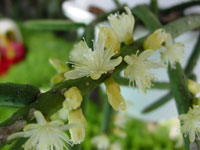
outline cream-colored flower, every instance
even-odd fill
[[[69,110],[65,109],[66,108],[61,108],[61,109],[57,111],[57,112],[50,116],[50,119],[53,120],[61,120],[65,122],[69,119],[68,118]]]
[[[196,94],[200,93],[200,84],[192,80],[188,79],[188,87],[190,92],[194,94]]]
[[[175,63],[178,62],[182,62],[184,51],[184,45],[182,43],[174,42],[171,35],[169,34],[168,33],[168,37],[165,43],[165,46],[164,46],[160,49],[161,53],[161,58],[164,63],[169,64],[170,64],[172,68],[175,68]]]
[[[76,87],[71,87],[71,88],[64,92],[65,100],[63,103],[63,108],[64,108],[70,111],[70,110],[74,109],[78,109],[76,108],[80,107],[82,100],[82,96],[80,90]]]
[[[153,74],[150,70],[150,69],[155,68],[163,67],[163,65],[159,63],[155,62],[152,62],[147,59],[152,55],[153,55],[154,51],[152,50],[146,50],[139,55],[140,56],[134,54],[130,56],[126,55],[124,59],[125,61],[128,65],[124,72],[125,77],[130,77],[130,83],[131,85],[131,81],[137,87],[145,93],[146,93],[146,88],[150,88],[152,86],[151,81],[155,79]]]
[[[99,30],[99,38],[105,38],[104,34],[105,36],[106,34],[106,39],[101,39],[104,40],[105,40],[105,46],[108,50],[110,47],[117,56],[120,52],[120,41],[118,39],[116,34],[112,28],[110,27],[102,26],[104,27],[100,27]]]
[[[115,142],[112,144],[111,145],[109,150],[122,150],[122,146],[119,142]]]
[[[29,124],[24,127],[24,131],[22,132],[15,133],[8,137],[8,140],[10,140],[21,137],[30,137],[27,141],[24,146],[24,150],[28,150],[32,149],[39,150],[65,150],[63,149],[68,147],[66,147],[66,143],[71,144],[71,141],[67,135],[64,131],[68,130],[74,127],[77,127],[77,125],[73,124],[63,125],[65,124],[61,121],[55,121],[47,122],[44,117],[40,111],[35,111],[34,113],[37,123],[38,124],[35,123]]]
[[[98,150],[107,150],[110,146],[110,142],[108,136],[106,134],[103,134],[96,136],[92,138],[91,143],[95,146],[96,146]]]
[[[152,50],[160,49],[163,45],[163,44],[167,39],[168,35],[164,29],[158,29],[155,31],[147,37],[147,40],[146,38],[143,44],[144,49],[154,49]]]
[[[127,133],[121,129],[117,127],[116,127],[112,129],[113,134],[119,137],[120,138],[126,138],[127,137]]]
[[[119,85],[114,81],[112,77],[108,78],[110,79],[105,80],[106,89],[108,98],[108,100],[110,104],[113,108],[114,109],[118,111],[119,110],[125,110],[126,108],[126,103],[122,95],[121,96],[121,91]]]
[[[81,109],[79,107],[78,109],[70,111],[68,118],[69,122],[69,123],[74,124],[80,125],[79,126],[69,129],[71,137],[73,144],[79,144],[84,140],[85,136],[85,131],[87,127],[87,124],[84,116]]]
[[[198,137],[200,137],[200,107],[196,105],[197,106],[193,106],[193,109],[190,108],[187,114],[183,114],[179,115],[179,118],[181,122],[181,131],[184,135],[185,133],[185,137],[188,136],[189,136],[190,142],[194,142],[195,140],[195,134]]]
[[[120,15],[116,13],[117,14],[112,14],[108,16],[108,19],[111,25],[111,26],[115,32],[120,42],[123,42],[128,45],[132,43],[133,43],[133,36],[132,38],[133,30],[135,22],[134,16],[132,14],[131,10],[127,7],[123,8],[125,9],[126,13],[123,13]]]
[[[115,54],[112,49],[112,48],[105,49],[105,43],[106,35],[104,35],[104,38],[99,38],[97,42],[94,47],[94,50],[90,49],[84,41],[79,42],[72,51],[70,57],[72,61],[71,63],[73,64],[74,70],[69,71],[65,73],[65,76],[67,80],[70,79],[75,79],[80,78],[85,76],[89,77],[89,75],[92,79],[96,80],[100,78],[102,74],[106,73],[109,71],[114,70],[116,66],[120,64],[122,60],[122,57],[114,58],[116,59],[111,59]]]
[[[113,122],[115,126],[123,129],[127,126],[126,125],[128,119],[128,115],[123,112],[117,112],[119,113],[115,113],[114,117],[113,120],[114,118]]]

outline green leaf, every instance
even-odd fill
[[[26,28],[37,30],[47,30],[64,31],[77,29],[81,27],[85,27],[85,25],[80,23],[75,23],[71,21],[67,20],[28,20],[30,21],[26,21],[24,25],[25,25]]]
[[[185,2],[174,6],[169,8],[162,9],[160,10],[161,14],[165,15],[170,13],[171,12],[178,11],[183,12],[186,8],[197,5],[200,5],[200,1],[198,0],[190,0],[192,1]]]
[[[177,37],[183,33],[188,31],[193,30],[199,27],[200,21],[200,15],[192,15],[194,16],[189,16],[181,18],[168,24],[164,26],[164,29],[168,32],[170,32],[173,38]],[[174,32],[171,32],[172,31]]]
[[[142,112],[143,113],[147,113],[151,112],[155,110],[166,103],[167,102],[171,99],[173,98],[173,96],[171,92],[168,93],[156,101],[145,108]]]
[[[191,55],[186,66],[185,70],[185,74],[188,76],[190,76],[192,74],[195,67],[199,58],[200,54],[200,34],[198,38],[198,39]]]
[[[134,7],[134,9],[132,9],[133,14],[136,16],[144,23],[145,27],[146,27],[152,32],[158,28],[160,28],[162,26],[159,21],[157,17],[155,15],[149,8],[149,7],[145,5],[142,5]]]

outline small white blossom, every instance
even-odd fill
[[[84,41],[79,42],[72,51],[70,57],[72,61],[71,64],[73,64],[74,70],[69,71],[65,73],[65,76],[67,80],[70,79],[75,79],[80,78],[85,76],[90,77],[95,80],[100,78],[102,74],[106,73],[109,71],[114,70],[116,66],[120,64],[122,60],[122,57],[114,58],[116,59],[111,59],[115,54],[112,49],[112,48],[105,49],[105,42],[106,36],[105,34],[105,38],[99,38],[97,42],[94,46],[94,50],[90,49]]]
[[[181,132],[185,134],[185,138],[187,136],[189,136],[190,142],[194,142],[195,140],[195,135],[199,137],[200,137],[200,107],[198,106],[194,106],[192,110],[191,107],[187,114],[183,114],[179,115],[179,118],[181,122]]]
[[[122,145],[118,142],[113,142],[115,143],[111,144],[110,149],[111,150],[122,150]]]
[[[134,82],[137,87],[145,93],[146,93],[146,88],[150,88],[152,84],[151,85],[151,80],[154,80],[154,76],[150,69],[155,68],[163,67],[163,65],[157,62],[152,62],[147,59],[152,55],[153,55],[154,51],[152,50],[146,50],[139,55],[140,56],[134,54],[130,56],[126,55],[124,59],[125,61],[128,65],[124,72],[124,74],[126,77],[130,77],[130,83],[133,82]]]
[[[64,131],[74,127],[76,127],[76,125],[74,124],[70,124],[66,125],[65,126],[63,122],[58,120],[56,121],[47,122],[44,117],[40,111],[35,111],[34,114],[37,121],[37,125],[36,123],[29,124],[24,127],[24,131],[22,132],[15,133],[8,137],[8,140],[10,140],[21,137],[30,137],[27,141],[24,146],[24,150],[49,150],[65,150],[63,149],[68,147],[66,147],[66,143],[71,144],[71,141],[67,135]]]
[[[131,10],[127,7],[123,8],[125,9],[126,13],[123,13],[120,15],[116,13],[117,14],[112,14],[108,16],[108,19],[111,25],[111,26],[115,32],[120,42],[124,42],[126,44],[131,44],[133,41],[133,36],[132,38],[133,30],[135,22],[134,16],[132,15]]]
[[[175,68],[175,63],[178,62],[182,62],[184,51],[184,45],[182,43],[174,42],[170,34],[168,34],[168,37],[166,41],[165,46],[164,46],[160,49],[161,53],[161,58],[164,63],[169,64],[173,67],[171,68]]]
[[[96,146],[98,150],[107,150],[110,146],[110,142],[108,136],[106,134],[102,134],[97,136],[96,136],[92,138],[91,143]]]

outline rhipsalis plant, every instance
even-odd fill
[[[51,79],[51,88],[46,92],[41,93],[35,88],[31,86],[27,86],[27,90],[23,88],[16,99],[16,91],[12,89],[21,87],[16,84],[0,84],[0,102],[7,98],[12,99],[23,100],[27,97],[27,102],[22,105],[23,107],[16,112],[9,118],[0,124],[0,146],[2,147],[15,141],[19,141],[21,136],[27,139],[19,146],[25,150],[61,150],[70,149],[82,143],[87,135],[87,117],[85,113],[89,93],[103,82],[106,88],[106,94],[103,93],[105,107],[102,121],[103,130],[91,139],[91,143],[98,149],[105,149],[116,150],[123,146],[117,141],[112,143],[108,138],[111,115],[115,113],[113,110],[119,112],[127,110],[128,103],[121,92],[120,85],[122,79],[127,81],[126,84],[132,88],[137,88],[145,94],[149,89],[153,89],[159,77],[152,71],[159,68],[167,69],[171,83],[165,83],[170,91],[167,100],[174,96],[179,114],[179,118],[181,125],[181,131],[184,136],[185,148],[189,150],[190,144],[195,142],[197,149],[200,150],[198,145],[200,132],[200,101],[198,95],[200,92],[200,85],[196,82],[190,79],[191,74],[186,76],[180,65],[184,59],[184,44],[175,41],[175,38],[183,33],[200,27],[200,15],[195,15],[183,17],[162,26],[158,18],[155,14],[160,14],[160,18],[164,17],[164,10],[159,11],[158,5],[152,6],[155,2],[150,4],[152,8],[156,7],[156,13],[151,12],[150,7],[145,5],[137,6],[131,9],[126,6],[122,8],[118,5],[119,9],[113,13],[103,14],[98,17],[88,26],[74,23],[74,26],[85,28],[85,37],[74,45],[74,48],[70,51],[69,58],[66,58],[66,63],[56,58],[49,58],[50,64],[56,69],[57,73]],[[125,117],[124,116],[115,121],[113,132],[120,137],[125,138],[128,133],[124,132]],[[148,35],[137,40],[133,37],[134,27],[142,23],[151,31]],[[40,24],[28,23],[29,27],[40,28],[48,27],[48,21],[44,25],[41,20]],[[65,27],[62,25],[62,30],[71,30],[68,22]],[[66,118],[64,121],[55,114],[62,113]],[[96,25],[102,21],[107,21],[108,25]],[[158,52],[160,57],[156,60],[151,59]],[[93,34],[96,26],[99,32],[95,37]],[[57,24],[55,30],[59,30],[59,24]],[[93,40],[93,46],[88,42]],[[25,94],[29,92],[29,97]],[[70,27],[73,26],[70,22]]]

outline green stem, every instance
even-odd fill
[[[193,0],[191,1],[182,3],[172,7],[160,10],[161,14],[165,15],[171,13],[169,12],[178,11],[183,12],[186,8],[197,5],[200,5],[200,1],[198,0]]]
[[[142,112],[143,113],[148,113],[158,108],[163,105],[171,99],[173,98],[173,96],[171,92],[168,93],[156,101],[145,108]]]
[[[164,26],[164,28],[167,32],[171,33],[172,37],[175,38],[177,37],[183,33],[197,28],[199,26],[195,26],[200,23],[199,15],[192,15],[190,16],[189,16],[178,19],[180,21],[174,21]],[[181,22],[185,22],[184,23],[180,25],[179,23]],[[169,32],[173,30],[175,32]]]
[[[112,109],[109,103],[107,98],[104,98],[104,102],[103,115],[102,123],[101,128],[101,132],[108,133],[109,132],[109,128],[110,124],[111,121],[110,121],[112,113]]]
[[[188,61],[188,65],[187,63],[185,70],[186,76],[190,76],[192,74],[195,67],[199,58],[200,54],[200,34],[197,41],[197,42],[193,51]]]
[[[159,11],[158,5],[158,1],[156,0],[151,0],[150,5],[150,7],[152,11],[155,15],[157,15]]]
[[[1,83],[0,86],[0,98],[1,96],[0,102],[0,106],[13,106],[22,107],[29,104],[34,101],[37,97],[39,95],[40,91],[39,89],[31,85],[26,84],[26,85],[21,84],[5,83]]]
[[[19,119],[28,121],[29,123],[31,119],[32,120],[31,112],[32,108],[42,111],[44,114],[49,116],[51,115],[60,109],[64,100],[64,95],[63,97],[61,90],[62,92],[64,88],[69,88],[73,86],[76,86],[81,91],[82,95],[84,95],[102,83],[106,79],[111,75],[110,73],[107,73],[97,80],[93,80],[90,78],[86,77],[74,80],[67,80],[57,85],[50,90],[46,92],[41,94],[37,99],[36,101],[26,107],[21,109],[15,113],[14,112],[13,116],[0,124],[0,127],[5,127],[11,125]],[[180,34],[192,29],[199,27],[200,25],[200,16],[189,16],[175,21],[175,24],[178,24],[178,26],[182,25],[181,27],[177,28],[178,27],[173,28],[166,26],[164,28],[168,28],[168,32],[173,34],[174,37],[180,35]],[[138,49],[142,49],[142,45],[145,38],[142,38],[134,42],[134,44],[127,46],[122,47],[121,50],[121,56],[123,57],[127,55],[134,54],[135,54]],[[124,61],[113,71],[113,74],[117,74],[124,69],[127,65]],[[1,144],[5,144],[6,141],[1,141]],[[190,25],[185,21],[191,21]],[[193,23],[193,20],[197,20],[198,19],[199,21],[194,21]],[[8,90],[8,95],[9,93],[9,88]]]
[[[170,84],[166,82],[154,82],[152,83],[153,85],[149,90],[157,89],[162,90],[170,89]],[[129,86],[129,79],[124,77],[121,77],[120,75],[117,75],[113,76],[113,77],[118,84],[126,86]]]
[[[37,30],[46,30],[63,31],[72,30],[77,29],[81,27],[85,27],[85,24],[77,23],[71,22],[73,21],[65,20],[51,20],[45,19],[43,20],[32,20],[26,21],[24,25],[25,25],[26,28]]]
[[[179,63],[176,63],[176,69],[170,67],[170,65],[169,64],[168,73],[171,85],[171,89],[173,93],[177,107],[178,111],[179,114],[183,114],[187,113],[189,109],[192,105],[192,97],[188,89],[187,84],[187,80],[183,71]],[[184,136],[185,145],[186,149],[189,150],[189,143],[188,136],[186,139]]]
[[[118,0],[113,0],[116,6],[116,7],[120,8],[121,6],[121,5]]]
[[[146,27],[152,32],[158,28],[160,28],[162,26],[159,21],[157,17],[156,17],[154,13],[152,13],[152,12],[147,5],[141,5],[134,7],[132,10],[133,14],[136,16],[144,23],[145,27]]]

